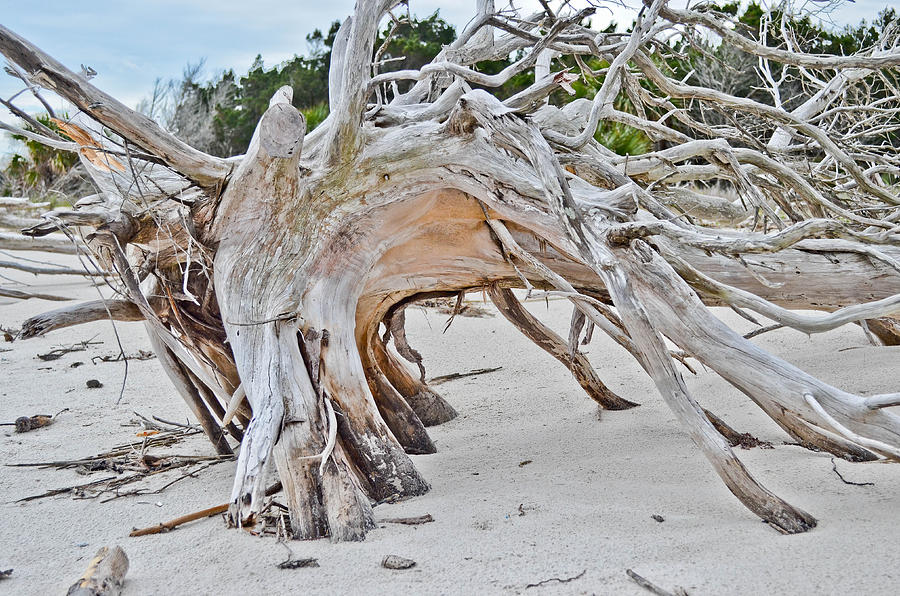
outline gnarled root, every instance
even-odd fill
[[[369,496],[377,501],[408,497],[423,494],[431,488],[417,471],[380,414],[368,386],[353,331],[353,325],[349,323],[342,324],[338,323],[321,332],[328,339],[322,343],[320,376],[323,390],[334,399],[343,413],[346,425],[339,425],[339,432],[345,448],[361,475],[368,480]],[[349,315],[346,320],[354,321]]]
[[[900,345],[900,320],[890,317],[881,317],[883,318],[871,319],[865,321],[868,331],[879,339],[884,346],[896,346]]]
[[[407,453],[412,454],[426,454],[435,453],[436,449],[419,417],[411,407],[389,383],[375,366],[368,366],[366,370],[366,378],[380,414],[391,431]]]
[[[781,425],[813,442],[821,449],[836,450],[847,459],[870,458],[860,444],[848,450],[847,439],[823,433],[833,433],[831,426],[809,406],[803,396],[809,392],[843,425],[860,435],[894,446],[900,445],[900,417],[883,409],[869,410],[862,398],[830,386],[780,359],[765,352],[726,326],[709,312],[696,295],[660,256],[644,243],[633,244],[641,259],[623,262],[629,271],[636,292],[658,328],[671,340],[750,397]],[[640,278],[632,274],[639,269]],[[664,295],[659,288],[666,288]]]
[[[644,367],[654,380],[661,394],[732,493],[751,511],[781,531],[788,533],[804,532],[816,526],[815,518],[787,503],[760,485],[750,474],[734,454],[725,438],[717,431],[688,391],[680,374],[675,367],[662,339],[632,288],[632,278],[619,263],[628,261],[624,250],[615,256],[599,244],[592,244],[590,248],[597,263],[597,271],[601,276],[640,354]]]
[[[409,371],[407,367],[377,336],[371,343],[372,352],[377,366],[389,382],[407,402],[425,427],[434,426],[450,421],[458,416],[456,410],[441,396]]]
[[[216,420],[210,412],[193,380],[190,372],[166,345],[152,326],[148,324],[146,328],[153,348],[165,372],[200,423],[207,436],[213,444],[217,453],[230,456],[233,452]]]
[[[564,340],[527,311],[521,304],[510,289],[502,287],[495,283],[488,287],[488,292],[491,300],[505,318],[512,323],[528,338],[566,366],[589,396],[605,409],[620,410],[631,408],[639,405],[617,395],[604,384],[599,378],[585,355],[577,350],[572,354],[570,348]]]
[[[293,536],[308,539],[329,535],[336,540],[360,540],[373,525],[370,505],[353,475],[344,450],[338,446],[337,415],[326,413],[331,403],[318,385],[315,369],[310,369],[301,352],[294,322],[278,321],[243,328],[232,343],[244,386],[254,412],[242,446],[233,492],[231,512],[232,521],[237,524],[250,524],[262,508],[266,472],[272,454],[288,498]]]

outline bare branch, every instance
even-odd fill
[[[128,108],[116,100],[99,90],[30,43],[5,27],[0,26],[0,52],[27,72],[32,81],[54,91],[103,124],[147,151],[160,158],[168,165],[204,186],[217,186],[228,174],[231,168],[224,160],[207,155],[192,148],[163,130],[151,119]]]

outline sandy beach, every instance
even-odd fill
[[[770,490],[819,518],[818,527],[803,535],[783,536],[751,514],[728,491],[680,427],[637,362],[598,331],[586,351],[604,381],[622,396],[642,404],[637,409],[600,413],[563,366],[519,335],[502,317],[457,318],[444,334],[445,314],[413,306],[407,314],[409,341],[423,354],[429,377],[489,367],[503,367],[496,372],[449,381],[435,387],[461,414],[455,421],[428,429],[440,452],[412,458],[433,488],[426,496],[374,508],[378,519],[431,514],[435,522],[413,526],[383,523],[363,543],[282,542],[226,527],[221,516],[194,522],[165,534],[129,539],[129,531],[228,501],[235,462],[213,465],[159,493],[113,499],[80,499],[69,493],[19,504],[17,500],[52,489],[97,480],[108,470],[85,476],[74,471],[5,466],[9,464],[85,457],[137,439],[134,412],[180,422],[191,417],[155,359],[130,361],[121,400],[117,403],[125,374],[123,363],[90,360],[119,353],[112,325],[105,321],[61,330],[33,340],[0,343],[0,421],[9,422],[23,415],[63,412],[52,426],[21,434],[0,426],[0,496],[4,520],[0,527],[0,570],[13,568],[12,578],[0,582],[0,594],[64,593],[101,546],[121,545],[131,559],[124,594],[648,594],[625,574],[629,568],[669,591],[681,586],[690,594],[898,594],[900,587],[896,550],[900,520],[900,467],[882,463],[853,464],[785,443],[788,437],[747,398],[703,366],[685,379],[698,400],[737,429],[774,444],[772,449],[736,450],[750,471]],[[813,337],[783,329],[754,338],[754,342],[831,384],[865,395],[898,391],[900,348],[871,347],[860,328],[852,325]],[[98,290],[76,277],[10,274],[38,291],[94,300]],[[0,326],[17,329],[27,317],[58,306],[46,301],[0,299]],[[560,332],[566,329],[572,309],[565,301],[528,302],[529,309]],[[141,323],[115,324],[127,355],[150,348]],[[202,434],[171,446],[151,449],[152,454],[214,454]],[[96,343],[47,363],[35,355],[88,340]],[[320,567],[282,571],[275,566],[289,557],[316,557]],[[409,570],[385,570],[379,563],[389,553],[417,561]],[[180,476],[184,469],[160,474],[132,487],[154,490]],[[743,332],[752,327],[729,310],[717,309],[716,315]],[[21,256],[74,265],[73,257],[21,252]],[[100,380],[102,388],[87,389],[89,379]]]

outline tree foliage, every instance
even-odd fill
[[[0,195],[37,197],[58,200],[68,195],[74,196],[87,185],[85,173],[78,166],[79,162],[78,155],[74,153],[55,149],[21,135],[12,134],[12,140],[22,143],[24,150],[12,154],[8,162],[0,173]],[[66,136],[47,114],[36,116],[35,120],[61,136]],[[29,125],[25,128],[32,132],[37,132]]]

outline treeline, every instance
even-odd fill
[[[231,69],[205,81],[202,76],[202,63],[187,67],[179,81],[158,82],[151,96],[138,107],[188,143],[205,152],[225,157],[243,153],[271,96],[280,86],[291,85],[294,105],[304,113],[310,130],[322,122],[328,115],[328,71],[334,39],[340,24],[336,20],[326,33],[318,30],[306,36],[310,51],[268,69],[259,55],[247,73],[239,76]],[[802,72],[774,64],[770,76],[780,84],[778,97],[758,85],[757,60],[726,44],[680,40],[675,41],[682,59],[659,65],[689,82],[771,105],[778,101],[788,109],[805,101],[816,90]],[[738,32],[774,47],[794,47],[808,53],[846,55],[874,46],[885,32],[899,25],[895,9],[887,7],[871,22],[832,31],[808,16],[785,18],[777,12],[767,14],[760,5],[752,3],[741,12],[738,2],[710,7],[736,19]],[[431,61],[443,47],[456,39],[455,29],[437,14],[387,26],[375,44],[381,72],[417,68]],[[0,194],[43,195],[64,177],[73,178],[72,159],[29,141],[24,153],[16,154],[0,173]],[[651,140],[641,132],[619,123],[602,123],[595,136],[597,140],[619,154],[640,154],[654,149]],[[601,75],[574,83],[574,96],[559,90],[549,100],[557,106],[581,97],[591,99],[603,80]],[[512,95],[533,83],[533,72],[527,71],[512,78],[496,94],[501,97]],[[736,117],[732,114],[709,114],[701,105],[678,105],[709,124],[726,123]],[[488,74],[497,73],[519,57],[514,55],[507,60],[479,63],[475,68]],[[624,94],[617,99],[617,109],[631,111],[631,103]],[[586,65],[599,72],[608,65],[592,58]],[[573,60],[554,65],[579,71]],[[877,100],[878,88],[867,90]],[[648,118],[662,117],[663,113],[646,115]]]

